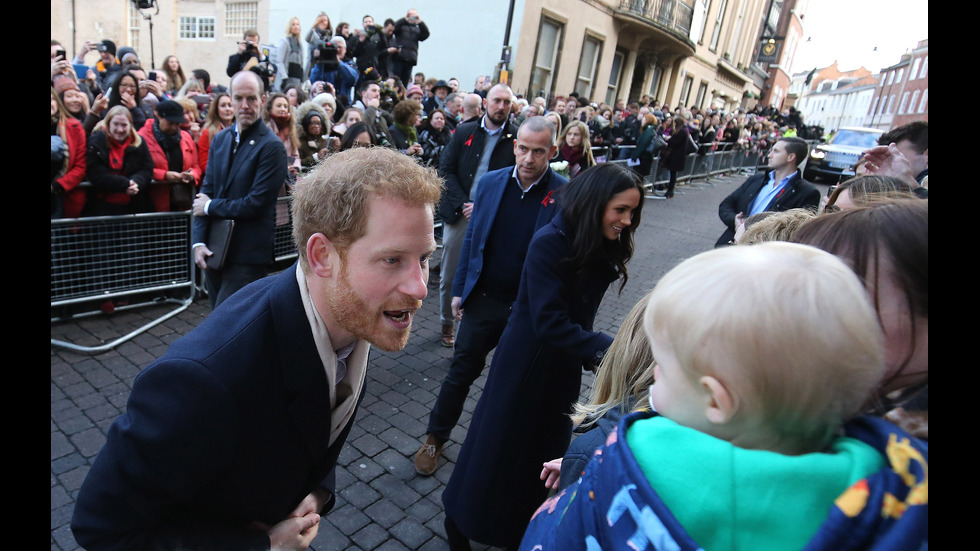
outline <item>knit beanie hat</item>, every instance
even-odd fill
[[[333,95],[327,92],[323,92],[315,96],[311,101],[323,107],[328,104],[330,105],[332,110],[336,113],[336,101]]]
[[[61,97],[65,91],[73,89],[77,91],[80,90],[74,80],[69,76],[56,76],[53,85],[56,93]]]

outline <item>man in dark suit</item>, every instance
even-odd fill
[[[528,246],[535,232],[549,223],[557,211],[552,194],[568,180],[553,171],[549,164],[557,149],[555,125],[545,117],[531,117],[522,124],[513,143],[516,165],[488,172],[479,182],[452,284],[452,309],[454,318],[461,321],[451,365],[429,419],[426,441],[415,456],[416,471],[424,476],[434,474],[444,446],[459,419],[471,385],[482,372],[489,352],[495,348],[509,317],[512,303],[516,299]]]
[[[252,71],[242,71],[233,76],[230,87],[236,120],[234,127],[218,133],[212,142],[203,184],[193,203],[192,241],[194,261],[205,272],[207,292],[213,309],[242,287],[267,275],[274,258],[275,203],[287,176],[287,159],[283,143],[263,122],[260,115],[265,98],[260,77]],[[235,224],[223,265],[220,269],[208,269],[205,259],[212,255],[211,227],[214,219],[234,219]]]
[[[306,549],[317,534],[320,517],[335,504],[335,465],[363,395],[370,345],[390,351],[403,349],[409,337],[412,320],[426,294],[428,259],[436,247],[433,229],[433,208],[442,186],[435,172],[388,148],[356,148],[335,154],[311,172],[293,195],[294,235],[300,260],[283,272],[262,279],[236,293],[135,377],[125,412],[113,424],[78,493],[71,528],[77,542],[87,550],[175,549],[241,550]]]
[[[743,184],[724,199],[719,206],[719,217],[726,226],[726,230],[716,242],[715,247],[721,247],[732,243],[737,227],[747,217],[763,211],[781,211],[797,208],[817,209],[820,201],[820,191],[810,183],[804,180],[798,167],[808,156],[809,147],[805,140],[795,137],[781,138],[772,148],[769,154],[768,170],[756,174],[748,178]]]
[[[441,199],[438,211],[443,224],[443,248],[441,261],[440,296],[440,318],[442,325],[442,345],[451,348],[455,341],[455,324],[451,306],[453,281],[460,251],[480,178],[489,171],[514,165],[513,140],[518,128],[509,120],[513,98],[512,90],[505,84],[498,84],[491,91],[488,98],[478,98],[487,113],[477,119],[459,124],[440,158],[439,174],[445,179],[446,190]]]

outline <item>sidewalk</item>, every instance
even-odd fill
[[[462,417],[440,461],[440,469],[430,478],[416,474],[412,460],[424,437],[428,415],[451,359],[451,349],[441,347],[437,287],[429,284],[429,294],[416,318],[407,348],[394,354],[373,349],[367,376],[366,393],[337,467],[338,505],[324,518],[312,547],[316,550],[446,550],[441,493],[449,478],[486,376],[479,377],[467,400]],[[109,425],[124,410],[133,379],[139,371],[165,352],[169,344],[190,330],[211,312],[206,299],[199,299],[183,312],[107,352],[90,356],[51,346],[51,550],[79,550],[69,529],[74,499],[92,460],[102,447]],[[636,234],[636,253],[628,266],[630,278],[622,294],[617,296],[618,283],[611,287],[598,312],[595,329],[614,334],[629,309],[667,271],[683,259],[711,248],[724,228],[716,215],[719,202],[745,180],[744,174],[712,179],[712,184],[697,183],[678,187],[673,200],[646,200],[641,225]],[[52,325],[51,338],[86,346],[96,346],[124,335],[164,313],[169,306],[145,308]],[[590,373],[583,376],[583,391],[593,381]],[[495,549],[474,544],[473,549]]]

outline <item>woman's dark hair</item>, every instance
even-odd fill
[[[111,81],[111,93],[108,99],[107,109],[121,104],[121,95],[120,84],[123,78],[127,76],[131,78],[138,88],[139,84],[139,79],[130,72],[119,70]],[[139,102],[137,99],[137,105]]]
[[[340,141],[339,151],[343,151],[355,147],[355,141],[357,137],[363,133],[367,133],[371,140],[371,145],[377,145],[377,141],[366,122],[361,121],[356,123],[355,123],[346,129],[343,136]]]
[[[880,300],[878,294],[881,285],[878,280],[882,277],[881,262],[891,263],[893,281],[905,297],[910,319],[911,334],[909,354],[901,366],[889,380],[882,381],[880,387],[885,387],[903,372],[913,355],[917,332],[921,330],[916,321],[917,316],[928,318],[928,201],[921,199],[898,199],[890,198],[840,212],[818,216],[800,228],[792,238],[793,242],[814,246],[842,258],[857,274],[872,294],[872,300],[876,310],[880,312]]]
[[[295,89],[297,93],[297,104],[299,105],[305,103],[309,98],[307,94],[300,85],[296,84],[291,84],[282,89],[283,94],[285,94],[291,89]]]
[[[429,113],[427,117],[423,122],[420,128],[420,132],[425,130],[429,130],[431,132],[444,132],[448,130],[448,124],[444,125],[442,131],[437,131],[431,124],[432,118],[436,112],[442,113],[444,120],[447,124],[450,119],[449,115],[441,108],[435,108]]]
[[[632,170],[616,164],[600,163],[583,171],[558,191],[558,202],[565,225],[571,238],[573,255],[564,261],[571,263],[572,271],[579,272],[586,265],[598,258],[605,257],[614,264],[621,280],[620,293],[628,280],[626,265],[632,256],[634,248],[633,233],[640,223],[645,191],[642,177]],[[614,196],[630,189],[637,189],[640,194],[640,201],[632,214],[632,223],[623,230],[618,240],[605,239],[602,227],[606,206]]]
[[[205,88],[205,91],[207,91],[210,85],[210,76],[207,70],[201,69],[195,69],[192,71],[193,77],[201,81]]]

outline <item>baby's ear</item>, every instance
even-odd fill
[[[738,405],[736,397],[727,388],[721,381],[712,376],[703,376],[698,380],[709,399],[708,406],[706,412],[706,417],[711,423],[718,424],[724,424],[731,420],[737,411]]]

